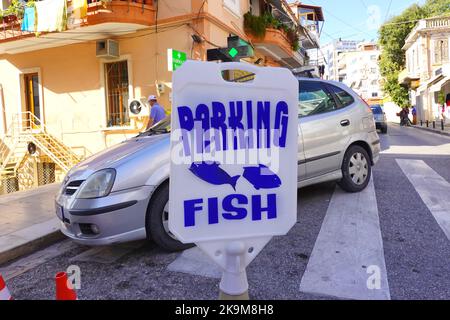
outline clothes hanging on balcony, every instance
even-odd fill
[[[87,0],[72,0],[70,7],[69,5],[67,11],[68,18],[67,25],[68,29],[73,29],[71,28],[79,27],[83,22],[87,15],[87,10],[88,6],[87,4]]]
[[[63,31],[66,26],[66,0],[45,0],[43,1],[38,1],[35,3],[37,15],[37,32],[42,32]]]
[[[24,15],[21,27],[21,30],[24,31],[34,32],[35,30],[36,15],[36,11],[34,7],[26,7],[24,11]]]

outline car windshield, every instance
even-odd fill
[[[372,112],[375,114],[383,114],[383,111],[381,107],[382,106],[376,105],[372,106],[371,105]]]
[[[170,116],[169,116],[155,124],[149,129],[139,134],[137,137],[149,136],[153,135],[170,133],[171,131],[171,125]]]

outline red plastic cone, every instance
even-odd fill
[[[77,296],[75,290],[69,287],[67,273],[65,272],[60,272],[55,275],[56,288],[56,300],[77,300]]]
[[[1,274],[0,275],[0,300],[13,300],[13,299],[9,291]]]

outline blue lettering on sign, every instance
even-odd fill
[[[209,109],[207,104],[199,103],[194,109],[187,106],[179,106],[177,109],[180,127],[185,134],[183,136],[183,143],[185,155],[190,156],[191,152],[186,133],[195,130],[196,128],[200,129],[204,132],[213,129],[219,132],[222,139],[218,145],[216,143],[216,151],[223,151],[253,148],[255,141],[257,149],[264,148],[269,148],[273,145],[281,148],[285,148],[287,143],[288,121],[289,112],[288,104],[284,101],[279,101],[274,105],[269,101],[230,101],[227,103],[213,101]],[[256,141],[250,136],[245,139],[245,143],[238,144],[238,134],[233,134],[233,141],[227,141],[226,130],[231,130],[235,133],[239,131],[243,131],[256,130],[257,134]],[[207,146],[209,145],[210,141],[204,141],[198,145],[197,153],[202,153]]]
[[[185,227],[193,227],[197,224],[198,220],[196,217],[201,218],[201,214],[207,213],[208,223],[210,225],[218,224],[220,216],[225,220],[243,220],[250,216],[253,221],[260,221],[264,219],[271,220],[277,218],[277,194],[268,194],[265,200],[267,204],[266,206],[262,206],[262,195],[254,195],[249,198],[247,196],[240,194],[232,194],[223,198],[223,200],[219,202],[219,198],[200,199],[188,200],[184,201]],[[207,203],[207,207],[204,207],[204,203]],[[251,208],[247,208],[249,204],[251,204]]]

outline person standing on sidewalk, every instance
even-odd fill
[[[405,115],[405,126],[411,126],[411,122],[409,118],[409,116],[410,112],[409,107],[407,107],[403,110],[405,110],[404,117]]]
[[[405,109],[403,108],[402,108],[398,115],[399,115],[400,119],[400,126],[403,126],[404,124],[405,113]]]
[[[165,110],[162,106],[158,104],[156,96],[152,95],[148,96],[148,101],[151,107],[149,118],[149,122],[148,122],[146,130],[150,129],[153,125],[164,119],[166,116]]]
[[[417,125],[417,111],[416,106],[413,106],[412,112],[413,120],[413,124],[416,125]]]
[[[444,104],[439,108],[441,109],[440,112],[441,117],[444,122],[445,124],[447,119],[446,110],[446,105]]]

